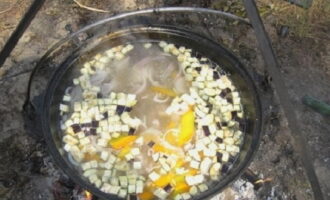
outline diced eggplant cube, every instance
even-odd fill
[[[219,95],[220,97],[225,98],[227,94],[223,91],[221,91],[221,93]]]
[[[233,104],[233,100],[232,97],[227,97],[226,99],[228,103]]]
[[[198,194],[198,188],[196,186],[192,186],[189,191],[189,192],[191,195],[195,195]]]
[[[121,131],[124,132],[129,132],[130,127],[127,125],[121,125]]]
[[[121,105],[117,105],[116,112],[116,114],[120,115],[124,113],[126,109],[126,107]]]
[[[70,152],[70,151],[72,147],[70,144],[65,144],[63,148],[66,152]]]
[[[221,165],[220,163],[215,163],[211,166],[210,171],[209,173],[211,177],[215,177],[216,176],[220,173]]]
[[[94,183],[97,188],[98,188],[102,185],[102,181],[99,179],[94,182]]]
[[[104,119],[106,119],[110,116],[108,116],[108,112],[104,112],[103,115]]]
[[[215,141],[218,143],[223,143],[223,139],[219,137],[217,137]]]
[[[130,193],[131,194],[136,192],[136,186],[134,185],[129,185],[128,188],[128,193]]]
[[[112,175],[112,171],[110,170],[105,170],[103,174],[103,176],[110,177]]]
[[[141,169],[142,167],[142,166],[141,162],[134,162],[133,164],[133,168],[136,169]]]
[[[96,160],[93,160],[91,161],[90,162],[92,168],[97,168],[98,166],[98,162]]]
[[[66,127],[71,127],[69,126],[73,125],[73,121],[70,119],[66,121],[65,124]]]
[[[172,189],[172,186],[169,184],[167,184],[163,189],[168,193],[170,193]]]
[[[75,111],[81,111],[81,103],[77,102],[76,101],[73,105],[74,112]]]
[[[73,81],[74,85],[78,85],[79,83],[79,79],[73,79]]]
[[[139,148],[133,148],[131,151],[132,155],[136,156],[140,154],[140,152]]]
[[[89,128],[93,125],[92,124],[87,122],[88,123],[84,123],[80,125],[84,128]]]
[[[95,169],[90,169],[86,170],[83,174],[83,176],[88,177],[92,176],[93,175],[97,174],[97,170]]]
[[[209,187],[205,184],[202,184],[198,185],[198,190],[199,188],[200,192],[203,192],[207,190],[208,188]]]
[[[111,185],[115,186],[119,186],[119,179],[117,178],[111,178],[110,182],[111,184]]]
[[[160,177],[159,174],[155,173],[157,172],[153,172],[149,174],[149,176],[150,180],[155,181]]]
[[[87,163],[83,163],[82,166],[81,164],[83,171],[85,171],[91,168],[91,166],[90,162],[85,162]]]
[[[211,143],[212,142],[210,138],[211,137],[205,137],[200,140],[202,141],[204,145],[207,145]]]
[[[97,135],[97,133],[96,128],[91,128],[89,133],[91,134],[89,135]]]
[[[106,147],[108,142],[106,141],[108,140],[103,139],[98,139],[97,144],[98,145],[104,147]]]
[[[222,161],[224,162],[228,162],[229,158],[229,153],[227,152],[223,152]]]
[[[59,110],[63,112],[68,112],[69,110],[69,106],[64,104],[60,104]]]
[[[196,160],[199,161],[201,160],[200,156],[197,150],[198,149],[191,149],[193,150],[189,150],[188,153],[188,154]]]
[[[91,124],[93,128],[94,126],[96,129],[99,125],[99,121],[93,120]]]
[[[196,143],[196,149],[197,151],[201,151],[206,148],[205,147],[205,146],[203,142],[201,141],[200,141]]]
[[[234,156],[230,156],[228,162],[230,163],[234,163],[236,159]]]
[[[136,192],[137,194],[142,193],[143,193],[144,185],[143,181],[142,180],[138,180],[136,183]]]
[[[90,182],[95,183],[98,179],[97,175],[95,174],[91,175],[89,178]]]
[[[80,144],[82,145],[86,145],[90,143],[90,139],[87,137],[83,137],[85,138],[80,139]]]
[[[77,133],[81,131],[81,128],[79,124],[73,124],[72,126],[71,124],[72,130],[73,128],[74,133]]]
[[[183,198],[181,194],[177,194],[174,198],[174,200],[183,200]]]
[[[137,129],[131,128],[130,128],[128,132],[128,135],[134,135],[134,134],[136,130]]]
[[[148,144],[148,145],[151,149],[155,144],[155,142],[154,141],[150,141]]]
[[[152,157],[153,161],[155,161],[155,162],[159,159],[160,155],[159,153],[155,153],[151,155],[153,156]]]
[[[209,125],[209,129],[210,133],[214,134],[216,131],[217,130],[215,124],[213,123]]]
[[[218,71],[214,70],[213,73],[213,79],[217,80],[218,79],[220,78],[220,75]]]
[[[229,145],[233,145],[235,141],[234,140],[232,137],[228,137],[224,139],[224,143],[228,144]]]
[[[219,130],[222,128],[221,123],[220,122],[216,122],[216,125]]]
[[[194,168],[195,169],[199,169],[199,167],[200,163],[194,160],[193,159],[190,163],[190,167]]]
[[[161,199],[164,200],[162,199],[166,199],[169,194],[167,192],[160,188],[157,188],[154,192],[155,196],[156,196]]]
[[[126,112],[131,112],[132,111],[132,107],[126,107],[126,111],[125,109]]]
[[[204,135],[207,136],[209,136],[211,134],[208,126],[202,126],[203,132],[204,130]]]
[[[127,176],[120,176],[119,179],[120,185],[123,187],[127,187],[128,183],[128,181]]]
[[[109,193],[112,194],[118,194],[120,190],[120,187],[118,186],[112,185],[109,189]]]
[[[121,135],[119,132],[114,132],[112,135],[112,137],[117,138]]]
[[[228,172],[229,170],[229,166],[227,164],[223,164],[221,169],[221,173],[224,174]]]
[[[121,189],[119,192],[118,196],[122,198],[125,198],[127,195],[127,190],[125,189]]]
[[[212,143],[208,145],[208,147],[209,149],[214,151],[218,149],[218,147],[213,141]],[[214,156],[215,156],[215,155],[214,154]]]
[[[137,200],[137,196],[135,195],[129,195],[129,200]],[[141,193],[142,193],[142,192],[141,191]]]
[[[101,132],[100,134],[101,138],[106,139],[110,139],[111,137],[109,132]]]
[[[106,151],[102,151],[101,156],[100,156],[102,160],[106,161],[108,159],[109,153]]]
[[[226,149],[226,145],[224,143],[220,143],[219,145],[219,149],[224,150]]]
[[[202,183],[204,180],[204,176],[200,174],[201,175],[190,176],[186,176],[185,179],[188,185],[193,186],[191,185],[196,185]]]
[[[217,152],[216,155],[217,158],[217,162],[222,162],[222,160],[223,154],[221,152]]]
[[[97,94],[97,98],[102,98],[103,97],[102,93],[98,92]]]
[[[232,114],[232,118],[235,119],[237,118],[237,111],[232,111],[231,114]]]
[[[203,154],[206,156],[211,157],[216,156],[216,151],[213,149],[206,148],[203,150]]]

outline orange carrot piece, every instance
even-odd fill
[[[120,158],[124,158],[126,154],[127,155],[131,150],[133,148],[131,146],[127,146],[125,147],[119,152],[118,157]]]
[[[153,183],[158,187],[164,187],[170,183],[174,175],[175,174],[170,173],[162,176]]]
[[[190,188],[190,187],[187,183],[183,182],[179,182],[174,188],[173,192],[174,196],[178,194],[180,194],[184,193],[189,192]]]
[[[193,110],[190,110],[188,111],[182,115],[180,122],[180,130],[178,140],[178,144],[179,146],[183,146],[185,144],[190,140],[191,140],[194,135],[195,131],[195,118]]]
[[[167,124],[166,128],[169,129],[167,130],[175,128],[176,124],[176,122],[172,121],[171,121]]]
[[[168,96],[172,97],[176,97],[177,95],[173,90],[166,88],[155,86],[151,86],[150,90],[151,89],[154,93],[155,92]]]
[[[169,154],[174,152],[173,151],[159,144],[156,144],[152,147],[155,152],[160,152]]]
[[[175,136],[173,132],[170,132],[166,134],[165,139],[168,143],[172,145],[177,146],[177,141],[178,137],[176,135]]]
[[[176,163],[175,167],[177,168],[181,167],[185,164],[185,160],[183,158],[179,158]]]
[[[133,144],[137,137],[138,136],[121,136],[121,137],[114,139],[110,140],[109,143],[111,147],[117,150],[119,150],[127,146],[129,146]]]
[[[196,169],[189,169],[189,171],[185,174],[187,175],[191,175],[192,176],[198,174],[199,171]]]
[[[143,193],[138,194],[139,199],[142,200],[151,200],[155,198],[153,193],[151,192],[150,188],[146,187],[145,187],[143,191]]]
[[[90,161],[95,160],[100,161],[101,159],[99,155],[97,154],[85,153],[84,156],[84,160],[86,161]]]

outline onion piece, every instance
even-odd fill
[[[174,86],[175,90],[179,93],[186,93],[188,92],[188,88],[186,84],[186,80],[184,78],[178,77],[180,78],[176,78],[174,81]]]
[[[108,72],[107,72],[104,70],[97,70],[95,74],[92,76],[91,76],[90,80],[91,84],[97,86],[101,85],[108,76]]]
[[[139,85],[139,87],[132,93],[136,94],[139,94],[146,89],[147,83],[147,82],[146,78],[144,78],[141,85]]]
[[[67,95],[70,95],[72,91],[73,87],[67,87],[65,91],[66,96]]]
[[[132,72],[133,74],[137,74],[139,75],[134,75],[134,77],[130,77],[133,79],[131,80],[129,80],[131,85],[133,88],[133,89],[132,93],[137,94],[139,94],[146,89],[147,83],[147,81],[148,71],[145,69],[140,70],[136,69],[132,69],[136,72]]]
[[[71,153],[68,153],[68,159],[70,163],[76,166],[80,166],[80,164],[76,161],[75,160],[72,156]]]
[[[82,98],[82,94],[83,92],[81,87],[73,87],[71,91],[71,102],[81,101],[83,97]]]
[[[163,54],[158,56],[152,57],[146,57],[141,60],[134,65],[133,66],[132,68],[139,68],[146,67],[144,66],[151,62],[155,61],[159,61],[160,60],[165,59],[165,56],[169,56],[170,55]]]
[[[141,125],[145,128],[147,128],[147,124],[146,126],[147,120],[145,115],[143,118],[143,120],[141,120]]]
[[[113,90],[113,84],[109,83],[104,83],[103,85],[102,83],[101,90],[102,95],[106,96],[107,95]]]
[[[148,79],[151,83],[153,85],[159,85],[159,82],[154,80],[152,76],[153,75],[152,70],[153,69],[149,68],[148,73]]]
[[[161,95],[157,93],[154,97],[153,100],[158,103],[164,103],[169,100],[169,97],[166,97],[163,99],[160,98]]]
[[[175,128],[167,130],[163,136],[162,140],[163,139],[167,144],[166,139],[167,134],[171,133],[172,132],[178,134],[179,132],[179,130],[177,129],[173,129]],[[172,144],[167,143],[170,145]]]
[[[148,149],[147,154],[148,156],[152,156],[152,154],[154,154],[153,150],[152,149]]]

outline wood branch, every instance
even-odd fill
[[[108,13],[111,12],[106,10],[90,7],[85,5],[81,3],[77,0],[73,0],[79,7],[92,11],[97,12]]]

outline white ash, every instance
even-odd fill
[[[233,183],[232,186],[224,190],[224,191],[217,195],[210,199],[213,200],[256,200],[257,198],[254,188],[253,184],[249,182],[247,182],[241,179],[239,179]]]

